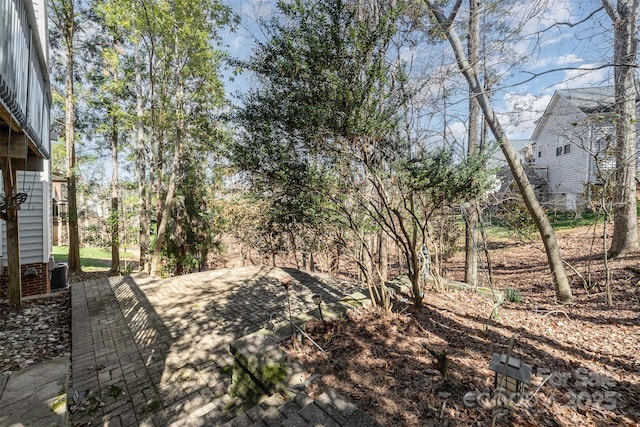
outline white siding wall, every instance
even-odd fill
[[[585,123],[586,115],[559,96],[549,113],[545,125],[536,138],[534,157],[536,167],[548,167],[549,192],[554,200],[564,200],[567,194],[575,195],[579,201],[584,190],[584,182],[588,180],[590,156],[583,148],[589,136],[580,125],[574,127],[574,123]],[[559,155],[557,149],[562,150]]]
[[[611,134],[613,139],[610,143],[615,144],[615,130],[612,124],[605,121],[597,120],[590,124],[587,115],[565,99],[556,94],[545,113],[545,121],[535,137],[534,166],[548,168],[548,177],[550,201],[560,207],[567,209],[572,208],[574,197],[578,204],[583,200],[585,183],[596,181],[596,169],[594,157],[599,149],[604,149],[604,145],[600,148],[597,141],[602,138],[604,134]],[[612,156],[605,161],[599,160],[600,168],[615,168],[615,160]],[[637,126],[638,136],[637,169],[640,173],[640,120],[637,120]],[[565,149],[565,145],[570,145],[568,154]],[[563,147],[560,154],[556,151],[559,147]],[[640,107],[636,117],[640,119]]]
[[[53,243],[53,219],[52,194],[51,196],[52,186],[50,178],[50,173],[45,172],[45,175],[48,179],[46,183],[43,183],[43,216],[42,220],[43,232],[43,240],[42,244],[43,258],[43,262],[48,262],[50,257]],[[50,165],[46,161],[45,164]]]
[[[18,214],[20,241],[20,250],[21,264],[48,262],[51,248],[51,231],[50,227],[51,215],[50,185],[48,172],[28,172],[18,171],[18,191],[28,193],[28,199],[22,204]],[[6,247],[6,225],[1,220],[2,224],[0,228],[3,253],[2,258],[2,265],[7,266],[5,251]]]

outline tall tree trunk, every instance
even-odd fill
[[[389,261],[388,250],[388,238],[386,233],[381,229],[378,234],[378,250],[377,250],[379,270],[380,279],[384,284],[388,279],[388,265]]]
[[[176,74],[176,139],[174,149],[173,165],[166,197],[162,206],[161,213],[161,218],[159,222],[152,261],[150,274],[153,276],[157,275],[159,265],[162,258],[162,248],[172,207],[175,194],[176,185],[176,181],[181,173],[181,164],[183,141],[185,133],[184,86],[184,66],[178,65],[178,70]],[[176,35],[175,46],[174,46],[177,59],[180,53],[178,40]]]
[[[149,67],[149,79],[150,101],[151,105],[150,112],[151,141],[150,146],[151,154],[149,176],[149,219],[155,218],[155,226],[156,240],[161,221],[162,209],[162,169],[163,163],[162,158],[162,148],[161,137],[159,131],[160,124],[158,118],[158,96],[157,92],[163,92],[156,90],[156,75],[154,67],[154,61],[155,47],[153,35],[150,38]],[[156,197],[155,204],[156,208],[152,213],[153,198],[154,193]],[[148,269],[151,270],[151,265]]]
[[[162,218],[162,209],[165,192],[163,183],[164,179],[164,166],[165,162],[164,155],[164,150],[165,132],[164,125],[160,119],[160,123],[155,124],[156,128],[152,129],[154,133],[154,158],[153,162],[155,175],[156,214],[156,222],[158,228]],[[159,90],[160,94],[167,92],[167,88],[166,79],[161,79]],[[160,112],[161,112],[168,108],[165,104],[164,100],[160,99]],[[159,93],[157,96],[160,97]]]
[[[110,221],[111,243],[111,272],[117,272],[120,270],[120,263],[119,252],[120,248],[119,239],[119,188],[118,165],[118,125],[116,117],[112,117],[111,153],[111,165],[112,169],[111,186],[111,202]]]
[[[159,132],[155,131],[154,146],[155,159],[154,161],[156,178],[155,181],[156,207],[156,213],[155,211],[157,229],[162,219],[163,197],[164,193],[163,186],[163,182],[164,178],[163,174],[164,158],[163,153],[164,131],[162,130]]]
[[[496,115],[488,95],[484,93],[478,77],[465,55],[462,43],[450,20],[444,14],[441,9],[430,0],[424,0],[433,14],[441,29],[446,35],[456,57],[459,68],[464,76],[482,109],[486,121],[494,136],[498,142],[507,161],[526,206],[541,236],[545,249],[556,293],[556,297],[559,303],[568,304],[573,302],[573,298],[554,230],[543,209],[536,197],[532,187],[517,156],[515,151],[507,138],[503,128]]]
[[[610,252],[610,256],[617,256],[640,252],[638,229],[636,190],[637,137],[636,120],[636,99],[635,74],[637,67],[637,49],[638,39],[636,21],[639,8],[639,0],[618,0],[615,8],[611,0],[602,0],[602,4],[612,20],[615,38],[614,45],[614,61],[616,129],[616,198],[614,206],[614,227]]]
[[[120,272],[120,261],[119,252],[120,248],[119,237],[119,188],[118,165],[118,140],[119,136],[117,103],[118,99],[117,91],[118,75],[117,65],[114,64],[112,71],[113,82],[111,116],[112,123],[111,134],[111,166],[112,170],[111,185],[110,231],[111,237],[111,272]],[[114,51],[117,51],[117,42],[114,41]]]
[[[471,200],[466,209],[465,220],[465,273],[464,278],[465,282],[474,287],[478,287],[478,263],[477,236],[478,214],[475,200]],[[479,43],[480,33],[479,29],[480,7],[480,0],[469,0],[470,11],[469,20],[469,29],[467,47],[469,61],[476,74],[478,74],[479,50]],[[468,143],[467,152],[468,156],[473,156],[477,153],[480,112],[480,107],[476,99],[477,94],[470,90],[469,105]]]
[[[149,186],[147,178],[147,152],[145,144],[144,127],[144,118],[141,62],[140,57],[139,44],[135,42],[134,49],[136,100],[136,172],[138,179],[138,199],[139,207],[138,214],[140,230],[139,231],[139,270],[144,272],[147,268],[150,239],[148,198],[148,190]]]
[[[74,0],[69,0],[65,2],[65,12],[63,32],[66,46],[65,105],[65,129],[66,149],[68,204],[69,246],[68,262],[69,272],[81,272],[80,254],[79,252],[80,246],[78,220],[76,177],[75,131],[75,123],[74,74],[74,53],[75,13]]]
[[[10,202],[17,186],[17,174],[12,159],[8,158],[2,158],[2,174],[6,205],[6,214],[2,215],[2,219],[6,222],[7,267],[8,293],[9,304],[14,307],[20,306],[21,302],[21,271],[19,230],[18,219],[18,210]]]
[[[173,204],[176,184],[176,168],[180,159],[182,150],[181,146],[181,142],[177,141],[174,147],[174,154],[173,161],[174,167],[171,174],[166,197],[165,197],[161,211],[161,219],[158,228],[151,265],[150,272],[151,276],[156,276],[158,272],[159,267],[162,256],[162,248],[166,232],[171,208]]]
[[[180,209],[176,209],[175,216],[175,233],[178,237],[177,241],[172,242],[178,245],[175,251],[172,255],[174,256],[176,265],[175,266],[175,275],[181,275],[185,274],[185,269],[186,253],[185,242],[181,238],[184,234],[184,230],[183,225],[184,219],[181,214]]]

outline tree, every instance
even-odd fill
[[[161,176],[161,170],[155,162],[156,154],[159,150],[157,102],[156,52],[157,48],[157,39],[161,33],[156,15],[157,8],[154,1],[142,1],[134,23],[134,42],[136,94],[136,126],[137,134],[136,157],[136,169],[138,181],[140,238],[139,242],[140,252],[139,266],[142,271],[150,271],[151,216],[152,216],[151,208],[153,204],[153,193],[154,165],[157,176]],[[142,56],[146,56],[146,73],[148,88],[148,103],[149,107],[148,118],[150,129],[148,133],[150,142],[146,144],[144,130],[144,120],[145,116],[142,86],[145,72]]]
[[[553,228],[547,216],[536,197],[532,187],[517,156],[515,151],[510,143],[487,95],[483,90],[478,76],[464,52],[464,48],[453,23],[460,2],[459,0],[450,17],[447,17],[439,6],[431,0],[425,0],[425,3],[431,12],[439,31],[445,35],[452,48],[460,70],[466,79],[482,110],[486,121],[492,133],[498,142],[513,174],[514,179],[543,241],[553,281],[556,291],[556,297],[559,303],[568,304],[573,302],[570,286]]]
[[[117,108],[117,104],[119,100],[119,96],[117,88],[118,84],[118,68],[115,63],[112,69],[112,75],[114,87],[111,92],[114,111],[111,111],[111,166],[112,170],[111,183],[111,200],[109,220],[110,225],[111,245],[111,272],[120,272],[120,260],[119,253],[120,249],[119,224],[120,219],[119,210],[119,179],[118,175],[119,165],[118,159],[119,151],[119,120]],[[117,41],[114,40],[114,51],[115,60],[117,63]]]
[[[475,199],[473,200],[465,208],[465,274],[464,278],[465,282],[474,287],[478,286],[478,268],[477,227],[479,218],[479,214]],[[469,0],[470,11],[469,14],[469,29],[467,39],[467,50],[470,64],[474,69],[475,73],[479,75],[478,71],[479,65],[480,17],[480,10],[481,4],[480,0]],[[469,97],[469,118],[467,155],[474,156],[478,149],[479,126],[480,116],[480,107],[476,99],[476,94],[470,90]]]
[[[110,204],[108,224],[109,228],[111,253],[111,272],[120,272],[121,208],[119,170],[122,165],[120,161],[120,151],[126,148],[127,132],[133,121],[131,110],[132,92],[129,82],[132,73],[130,48],[132,35],[132,26],[135,16],[130,15],[132,4],[127,0],[95,0],[91,9],[96,27],[93,38],[95,49],[100,55],[95,55],[93,71],[88,73],[88,83],[92,84],[94,89],[89,96],[91,115],[97,117],[96,132],[108,142],[111,160]]]
[[[297,1],[279,5],[280,19],[271,21],[266,29],[268,39],[250,60],[240,65],[256,73],[264,86],[245,97],[238,119],[245,133],[236,142],[233,155],[237,166],[252,173],[255,192],[270,197],[279,212],[286,215],[279,216],[282,231],[290,234],[291,226],[312,228],[329,221],[343,220],[358,238],[361,249],[356,260],[368,285],[383,274],[373,272],[375,256],[370,237],[375,231],[368,220],[359,215],[349,216],[354,207],[349,205],[348,196],[359,187],[364,191],[373,189],[371,181],[367,181],[368,168],[386,161],[378,151],[394,152],[389,136],[397,121],[396,114],[385,96],[389,87],[385,54],[394,30],[397,9],[384,7],[376,2],[370,4],[322,1],[315,3]]]
[[[128,94],[127,78],[121,79],[120,76],[123,72],[122,56],[126,55],[124,43],[130,35],[131,23],[130,9],[131,5],[128,1],[114,0],[97,1],[94,7],[97,13],[98,22],[106,33],[105,45],[102,49],[103,78],[100,82],[103,90],[98,89],[98,93],[106,92],[102,103],[106,108],[107,123],[105,131],[109,135],[111,156],[111,198],[109,220],[111,247],[111,272],[120,272],[120,209],[119,154],[122,142],[121,128],[126,121],[127,116],[121,104]]]
[[[68,204],[69,246],[68,264],[70,272],[80,272],[81,268],[79,251],[80,247],[78,228],[77,184],[76,169],[75,128],[75,104],[74,89],[75,75],[74,71],[75,63],[74,43],[77,28],[75,0],[55,0],[50,2],[52,22],[62,36],[64,41],[66,66],[65,81],[65,133],[66,147]]]
[[[137,38],[134,42],[134,54],[136,106],[136,157],[135,164],[137,178],[138,192],[138,211],[139,233],[139,271],[146,271],[148,262],[148,254],[150,243],[150,237],[149,202],[148,198],[149,192],[149,187],[147,175],[148,165],[148,152],[145,141],[144,114],[144,101],[142,87],[142,68],[140,56],[140,42]]]
[[[602,0],[603,5],[612,21],[614,32],[614,61],[616,132],[616,201],[614,205],[614,227],[610,252],[611,256],[617,256],[640,252],[640,243],[638,233],[637,203],[636,194],[636,170],[638,143],[637,139],[636,116],[637,91],[636,87],[637,53],[638,37],[636,24],[639,10],[639,0],[617,0],[615,7],[612,0]]]
[[[438,241],[432,244],[438,263],[445,251],[443,238],[445,233],[443,226],[444,218],[451,215],[447,208],[465,201],[476,198],[488,188],[490,172],[486,170],[486,158],[482,156],[468,156],[459,162],[451,149],[438,148],[427,151],[419,151],[409,159],[405,160],[398,170],[398,186],[395,190],[397,194],[394,201],[386,199],[382,209],[377,214],[386,232],[398,242],[408,262],[408,276],[412,284],[415,304],[420,307],[422,300],[419,275],[422,270],[422,250],[429,241]],[[437,232],[438,238],[430,237],[430,226]],[[441,221],[432,221],[438,216]]]
[[[384,282],[384,260],[378,261],[376,242],[382,234],[395,239],[407,261],[415,305],[420,306],[423,298],[423,284],[421,280],[421,250],[427,242],[430,217],[451,200],[460,201],[460,189],[478,188],[461,169],[472,170],[468,165],[457,165],[453,154],[410,147],[411,139],[400,137],[402,105],[412,96],[399,87],[407,79],[403,63],[389,61],[391,45],[402,9],[381,2],[363,3],[324,1],[310,3],[301,0],[279,6],[283,17],[267,26],[268,38],[249,61],[240,64],[257,74],[262,86],[245,97],[237,118],[244,132],[236,139],[232,154],[235,163],[242,171],[249,171],[255,194],[281,206],[290,216],[280,218],[283,231],[292,223],[317,230],[324,226],[341,232],[333,234],[344,253],[352,254],[373,297],[387,310],[390,305]],[[468,185],[458,187],[458,178]]]
[[[167,9],[159,10],[165,26],[160,41],[169,61],[165,63],[165,71],[175,71],[164,75],[173,79],[164,79],[163,84],[171,85],[175,95],[166,101],[172,106],[171,119],[173,125],[172,134],[173,150],[170,176],[165,195],[162,199],[162,208],[158,213],[159,219],[150,272],[155,276],[159,271],[166,236],[170,238],[172,234],[167,232],[176,199],[181,197],[180,192],[186,193],[192,190],[185,181],[185,160],[184,155],[189,153],[188,144],[193,144],[200,149],[212,148],[211,142],[220,136],[220,132],[214,132],[208,141],[196,140],[194,128],[204,116],[215,123],[212,110],[221,105],[223,97],[222,86],[218,73],[222,56],[212,45],[212,41],[219,41],[219,28],[232,23],[232,17],[229,8],[216,1],[203,1],[196,4],[192,1],[174,1]],[[187,227],[186,217],[178,212],[176,227]],[[179,272],[183,266],[179,262],[175,267]],[[184,241],[178,232],[180,243]],[[180,247],[181,254],[187,248]],[[163,153],[160,145],[158,153]]]

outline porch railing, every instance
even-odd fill
[[[34,6],[33,0],[0,0],[0,100],[10,116],[30,138],[37,155],[45,157],[49,157],[49,140],[51,100],[47,59],[46,20],[46,10],[37,9],[46,7],[46,2],[42,1]]]

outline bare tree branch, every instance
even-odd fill
[[[583,19],[574,23],[570,22],[563,21],[557,22],[539,31],[541,33],[543,33],[557,26],[566,26],[570,28],[572,28],[581,24],[589,20],[596,14],[604,9],[603,7],[599,7],[593,11]]]

